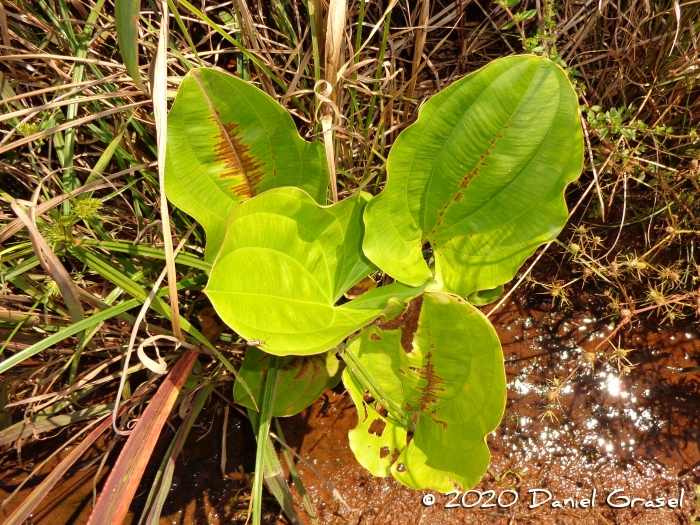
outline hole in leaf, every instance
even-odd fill
[[[368,431],[371,434],[375,434],[379,437],[381,437],[386,427],[386,422],[381,419],[375,419],[371,424]]]
[[[389,447],[385,446],[384,446],[380,448],[380,459],[384,459],[385,457],[389,456],[390,452],[390,451]]]

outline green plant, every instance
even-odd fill
[[[446,491],[474,486],[486,471],[490,457],[484,437],[498,426],[505,406],[505,378],[500,344],[492,326],[475,306],[492,302],[502,293],[504,285],[538,246],[554,239],[568,218],[563,190],[582,170],[583,145],[576,95],[564,72],[549,60],[533,56],[517,56],[496,61],[442,91],[423,106],[417,122],[401,134],[389,153],[387,186],[377,198],[361,191],[336,204],[324,206],[328,179],[321,145],[300,140],[290,116],[269,97],[240,79],[211,70],[195,69],[184,79],[169,118],[166,189],[172,201],[203,224],[207,235],[207,259],[214,262],[205,291],[221,318],[251,344],[240,372],[254,392],[255,404],[237,383],[234,396],[248,408],[262,407],[262,417],[297,413],[338,380],[338,371],[322,353],[334,348],[347,364],[342,378],[360,413],[358,426],[350,434],[350,444],[359,462],[376,476],[393,476],[408,487]],[[396,281],[348,300],[343,296],[360,280],[383,275]]]
[[[560,241],[540,247],[514,286],[520,297],[558,316],[580,307],[581,292],[593,310],[607,304],[611,332],[595,349],[569,361],[571,367],[618,363],[617,337],[649,320],[682,324],[700,316],[697,288],[698,180],[697,75],[691,60],[697,54],[698,6],[671,2],[588,3],[580,9],[549,0],[491,2],[482,12],[451,2],[391,3],[348,2],[342,32],[327,2],[258,2],[251,12],[245,2],[208,1],[201,11],[185,0],[168,0],[169,14],[163,15],[163,3],[128,0],[86,2],[11,0],[5,2],[8,58],[0,75],[3,101],[0,194],[5,206],[0,231],[0,286],[3,292],[2,328],[6,334],[0,350],[0,428],[5,415],[13,426],[0,433],[0,443],[20,442],[0,454],[6,481],[18,475],[26,483],[43,472],[29,445],[62,449],[82,439],[118,445],[97,471],[116,456],[120,441],[107,425],[90,426],[111,410],[97,399],[115,399],[114,359],[126,350],[117,339],[127,325],[138,338],[173,334],[170,313],[181,311],[186,343],[212,345],[201,358],[200,382],[186,380],[176,405],[191,425],[197,417],[193,395],[209,409],[225,402],[217,395],[206,401],[211,387],[228,385],[235,373],[248,377],[239,336],[204,313],[207,300],[202,293],[211,264],[203,260],[205,234],[180,210],[163,211],[163,189],[155,170],[157,160],[151,80],[167,73],[168,97],[191,68],[204,65],[236,72],[240,79],[250,80],[288,108],[303,138],[318,137],[329,106],[314,94],[314,85],[323,78],[333,85],[334,119],[327,141],[336,155],[337,190],[342,200],[360,188],[375,194],[385,185],[388,154],[397,137],[435,90],[519,46],[581,71],[574,82],[585,108],[638,108],[620,124],[613,118],[583,125],[587,131],[586,179],[567,188],[567,202],[576,203]],[[139,416],[150,396],[136,400],[142,386],[169,382],[146,373],[134,357],[123,371],[125,410],[119,429]],[[163,248],[168,220],[175,240],[186,242],[176,257],[178,302],[159,289],[163,261],[173,259]],[[70,277],[54,280],[40,263],[47,257],[32,250],[32,239],[43,235]],[[545,391],[545,402],[565,423],[567,377]],[[62,294],[70,280],[79,288],[85,320],[74,324]],[[32,199],[38,206],[22,210],[35,217],[38,234],[19,224],[9,206],[14,199]],[[40,512],[44,482],[35,489],[10,523],[21,523]],[[142,478],[156,500],[172,492],[169,478],[159,473],[154,479]],[[79,201],[94,194],[102,202],[94,216],[78,217]],[[266,483],[291,521],[296,518],[274,490],[288,488],[285,476],[274,486],[266,464]],[[216,510],[249,515],[246,488],[234,502]],[[349,35],[338,54],[326,52],[326,34]],[[173,366],[184,348],[158,344],[164,360]],[[151,66],[160,41],[167,52],[167,72]],[[154,288],[159,290],[142,323],[133,317]],[[512,31],[497,30],[532,8],[538,15],[519,21]],[[385,284],[392,279],[375,272],[361,283]],[[160,468],[180,457],[178,447],[171,446]],[[317,510],[321,523],[334,520],[329,506]],[[8,512],[18,503],[20,492],[2,502]],[[50,399],[33,400],[38,383]],[[184,419],[177,440],[187,439],[189,428]],[[61,463],[63,470],[81,458],[72,454]],[[356,509],[371,507],[372,501],[353,501]],[[282,368],[277,397],[285,398]],[[388,404],[381,399],[373,403],[382,414]],[[151,430],[137,435],[155,439],[159,432]],[[58,438],[36,443],[59,429]],[[202,501],[202,485],[190,497]],[[26,459],[36,465],[25,477]],[[120,500],[123,510],[131,505],[131,497]],[[347,294],[348,299],[360,295],[355,286]],[[562,405],[549,396],[561,391]],[[165,107],[166,91],[157,100]]]

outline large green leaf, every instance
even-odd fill
[[[387,305],[389,298],[408,299],[423,290],[398,283],[375,289],[350,302],[335,306],[347,290],[376,269],[363,255],[361,246],[363,230],[362,217],[369,195],[361,193],[332,206],[321,207],[304,191],[291,187],[270,190],[240,205],[231,216],[223,245],[213,267],[206,292],[222,320],[247,340],[259,340],[264,351],[278,355],[311,355],[328,350],[353,332],[375,319]]]
[[[568,214],[563,194],[566,185],[578,177],[582,169],[583,146],[576,94],[564,72],[548,59],[533,56],[515,56],[497,60],[459,81],[435,96],[422,107],[417,122],[401,134],[392,148],[388,160],[388,183],[383,193],[369,203],[365,213],[366,235],[363,246],[366,256],[388,274],[407,284],[418,285],[432,275],[424,259],[423,246],[428,241],[434,252],[436,279],[445,290],[466,297],[476,291],[495,288],[511,279],[527,257],[541,244],[554,239],[565,223]]]
[[[276,417],[290,416],[298,413],[316,401],[324,390],[335,387],[340,380],[342,370],[341,363],[331,351],[320,355],[283,357],[278,359],[279,376],[272,415]],[[249,395],[238,380],[234,386],[234,397],[236,402],[250,409],[262,406],[262,394],[269,367],[271,356],[255,347],[248,347],[239,373],[252,392],[256,403],[254,405]]]
[[[499,341],[493,328],[483,314],[460,297],[439,292],[426,292],[412,300],[403,314],[393,320],[367,327],[348,344],[348,350],[380,391],[371,393],[391,402],[401,413],[384,416],[360,386],[361,382],[346,369],[342,377],[359,411],[359,425],[349,435],[351,447],[359,462],[377,476],[392,474],[399,482],[416,489],[427,488],[444,492],[458,488],[464,490],[477,484],[486,471],[490,457],[485,437],[498,426],[505,407],[506,389],[503,358]],[[406,444],[406,429],[398,421],[412,422],[415,426],[412,440]]]
[[[231,75],[210,69],[192,69],[184,78],[168,118],[168,136],[166,162],[165,186],[168,197],[174,204],[198,220],[207,232],[206,261],[213,261],[223,240],[228,217],[240,203],[267,189],[285,186],[297,186],[307,191],[317,202],[325,204],[329,178],[323,145],[317,142],[309,143],[301,138],[290,115],[273,99],[255,87]]]

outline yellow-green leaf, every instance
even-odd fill
[[[212,269],[208,285],[205,291],[222,320],[248,341],[258,340],[263,351],[278,355],[311,355],[326,351],[377,317],[387,305],[391,297],[402,299],[413,297],[423,290],[398,283],[374,289],[350,302],[338,304],[346,291],[376,269],[362,254],[362,214],[370,195],[361,193],[331,206],[321,207],[305,192],[297,188],[277,188],[266,192],[240,205],[232,214],[222,247]]]
[[[210,69],[192,69],[184,78],[168,118],[168,129],[165,186],[168,197],[175,205],[194,217],[203,225],[207,235],[206,261],[213,261],[223,241],[229,216],[239,204],[268,189],[286,186],[298,186],[310,194],[318,203],[325,204],[329,178],[323,145],[317,142],[306,142],[299,135],[291,116],[275,100],[252,85],[231,75]]]
[[[583,144],[576,94],[563,70],[548,59],[529,55],[499,59],[452,85],[435,96],[422,107],[417,122],[400,134],[388,157],[388,182],[383,192],[369,203],[365,213],[366,235],[363,246],[366,256],[383,270],[398,280],[416,286],[432,275],[424,258],[423,247],[428,241],[435,258],[435,278],[446,291],[466,297],[476,291],[495,288],[510,280],[525,260],[539,245],[555,238],[564,226],[568,216],[563,189],[582,172]]]
[[[506,389],[503,358],[500,344],[494,329],[482,313],[460,297],[439,292],[426,292],[412,300],[400,317],[368,326],[348,344],[347,350],[370,376],[381,392],[402,413],[380,416],[378,406],[364,397],[365,392],[347,370],[342,377],[358,409],[360,421],[357,428],[350,432],[350,445],[359,462],[375,475],[388,475],[389,469],[394,478],[409,487],[447,492],[456,488],[465,490],[475,486],[487,470],[490,456],[485,437],[499,425],[505,407]],[[409,444],[401,438],[407,430],[398,421],[408,421],[415,425],[412,439]]]

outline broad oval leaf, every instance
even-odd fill
[[[228,217],[240,203],[268,189],[285,186],[297,186],[305,190],[318,202],[324,204],[329,180],[324,148],[320,143],[304,141],[299,135],[292,119],[285,109],[269,96],[250,84],[231,75],[210,69],[192,69],[184,78],[168,118],[168,131],[165,180],[166,195],[174,204],[203,224],[207,235],[206,260],[212,262],[223,240]]]
[[[323,354],[310,356],[296,356],[279,358],[278,366],[280,370],[272,416],[279,417],[295,415],[316,401],[324,390],[335,387],[339,382],[343,368],[333,352],[327,352]],[[234,400],[239,404],[253,410],[262,406],[262,394],[271,356],[255,347],[248,347],[239,373],[249,387],[255,399],[255,405],[238,379],[234,386]]]
[[[362,214],[370,196],[364,192],[331,206],[321,207],[304,191],[291,187],[270,190],[240,205],[232,214],[221,250],[215,262],[205,291],[222,320],[247,340],[259,340],[263,351],[278,355],[312,355],[328,350],[353,332],[375,319],[387,305],[391,297],[402,299],[413,297],[423,290],[398,283],[375,289],[350,302],[335,306],[346,291],[376,269],[365,257],[361,247],[363,230]]]
[[[532,56],[514,56],[497,60],[454,84],[432,98],[422,107],[417,122],[402,133],[390,151],[388,162],[388,180],[385,190],[367,206],[364,219],[367,229],[363,247],[367,257],[388,274],[407,284],[418,285],[432,275],[421,251],[427,240],[434,251],[436,279],[446,291],[465,297],[476,291],[495,288],[511,279],[517,270],[539,245],[554,239],[566,223],[567,213],[564,192],[566,185],[578,177],[582,169],[583,145],[576,94],[564,72],[548,59]]]
[[[380,390],[379,395],[393,403],[402,413],[381,416],[374,405],[363,398],[364,391],[348,369],[343,373],[344,382],[358,408],[360,423],[349,435],[351,447],[359,462],[375,475],[386,475],[388,471],[404,485],[417,489],[429,489],[445,492],[456,489],[466,490],[477,484],[486,471],[490,457],[485,437],[499,425],[505,406],[506,388],[503,358],[499,341],[493,328],[482,313],[460,297],[439,292],[427,292],[411,300],[406,311],[394,320],[369,326],[350,342],[347,349],[371,377]],[[416,422],[413,438],[408,445],[404,438],[406,429],[398,421]]]

